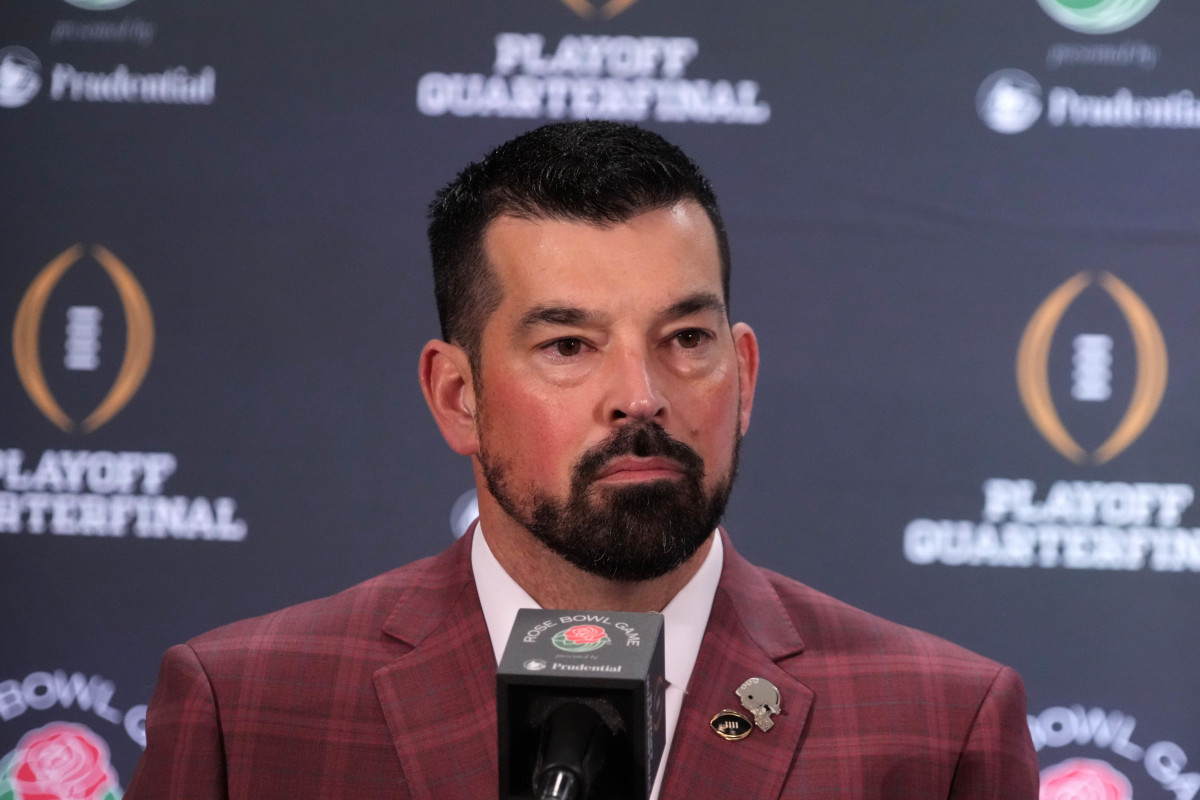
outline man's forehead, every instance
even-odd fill
[[[716,232],[711,220],[700,204],[693,199],[685,198],[667,205],[647,207],[619,220],[597,219],[565,214],[511,211],[499,214],[488,223],[483,232],[483,242],[485,251],[494,239],[506,229],[523,228],[535,230],[568,227],[577,227],[581,232],[589,230],[597,232],[610,231],[624,227],[637,227],[649,218],[665,216],[700,240],[712,242],[716,247]],[[719,258],[719,253],[714,248],[714,252]]]
[[[504,285],[520,285],[524,290],[547,288],[543,283],[552,273],[560,277],[575,270],[581,279],[596,278],[637,265],[639,272],[628,277],[646,277],[667,269],[696,286],[681,287],[681,296],[707,287],[698,284],[721,285],[721,256],[714,227],[701,206],[693,200],[683,200],[669,206],[649,208],[617,223],[564,217],[503,214],[492,220],[484,232],[483,251],[486,266]]]

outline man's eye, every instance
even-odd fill
[[[558,356],[566,357],[572,357],[578,355],[582,350],[583,346],[581,340],[573,338],[568,338],[555,341],[553,346]]]
[[[683,348],[688,349],[692,349],[697,347],[704,342],[708,335],[702,331],[694,329],[690,329],[679,332],[675,336],[677,343]]]

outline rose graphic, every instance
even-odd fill
[[[67,723],[55,722],[28,733],[21,739],[15,751],[0,763],[0,797],[9,791],[14,800],[119,800],[121,794],[115,773],[110,765],[108,748],[103,741],[85,726]]]
[[[606,637],[606,632],[604,628],[594,625],[579,625],[566,630],[564,634],[568,641],[577,644],[583,644],[592,643],[600,641]]]
[[[1132,786],[1127,778],[1106,762],[1079,758],[1069,760],[1043,770],[1041,776],[1039,800],[1133,800]]]
[[[604,628],[596,625],[578,625],[556,633],[552,640],[553,644],[559,649],[570,652],[586,652],[597,649],[612,642]]]

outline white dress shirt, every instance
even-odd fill
[[[668,684],[665,693],[665,732],[664,749],[650,798],[657,800],[686,689],[698,655],[723,565],[723,548],[719,533],[714,533],[713,544],[703,564],[689,582],[676,594],[662,611],[664,617],[665,675]],[[519,608],[542,608],[502,567],[487,545],[481,525],[476,525],[471,555],[472,570],[496,659],[499,664]]]

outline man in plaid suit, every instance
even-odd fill
[[[494,676],[497,657],[519,606],[664,612],[666,632],[668,750],[653,791],[658,798],[1036,798],[1038,780],[1020,679],[1010,670],[939,639],[871,616],[741,559],[719,524],[733,481],[741,437],[749,424],[759,361],[754,332],[728,320],[729,246],[710,184],[683,153],[653,133],[609,122],[547,125],[507,143],[461,173],[433,202],[429,234],[443,338],[427,343],[420,361],[420,385],[450,448],[471,458],[479,494],[480,520],[469,534],[439,556],[407,565],[337,595],[216,630],[168,651],[148,716],[146,749],[127,798],[459,798],[496,796],[498,782]],[[770,728],[730,742],[709,727],[715,713],[737,707],[735,690],[750,677],[778,687],[781,709]]]

